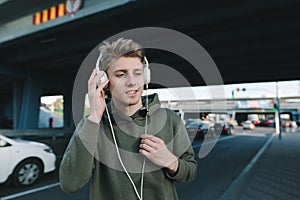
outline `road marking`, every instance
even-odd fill
[[[48,185],[33,189],[18,193],[14,194],[4,197],[0,197],[0,200],[8,200],[23,196],[37,192],[44,190],[51,189],[49,188],[55,187],[60,185],[60,183],[58,182],[56,183],[55,183]]]
[[[272,134],[265,144],[263,146],[256,154],[243,170],[240,174],[231,184],[228,188],[222,195],[219,199],[220,200],[225,200],[232,199],[233,192],[235,188],[237,188],[242,180],[247,174],[257,161],[267,148],[270,145],[274,138],[275,134]]]
[[[193,148],[201,147],[200,146],[209,144],[214,143],[221,141],[228,140],[226,139],[231,139],[239,135],[231,135],[229,136],[223,137],[209,141],[207,141],[203,143],[192,145]]]
[[[262,137],[265,137],[273,133],[262,133],[248,132],[243,131],[243,132],[237,134],[237,135],[246,136]]]

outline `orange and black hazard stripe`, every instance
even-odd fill
[[[50,20],[64,16],[66,14],[65,7],[65,3],[62,3],[56,6],[52,6],[52,7],[48,9],[44,9],[43,11],[37,12],[33,15],[33,25],[38,25],[42,23],[44,23]]]

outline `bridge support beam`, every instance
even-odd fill
[[[38,127],[39,112],[40,102],[40,94],[41,96],[43,86],[42,81],[35,78],[31,75],[28,75],[28,76],[24,83],[23,91],[20,90],[22,90],[20,86],[16,86],[14,94],[17,94],[14,98],[15,103],[13,104],[16,105],[16,106],[14,114],[17,114],[16,117],[18,117],[16,127],[15,125],[14,129],[24,130],[22,129],[37,129]],[[20,109],[19,108],[16,104],[19,99],[21,99]],[[19,97],[20,93],[22,96],[22,98]],[[20,110],[19,116],[18,114],[19,111],[17,111]]]

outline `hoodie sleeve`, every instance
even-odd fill
[[[75,131],[72,136],[62,159],[59,170],[59,175],[60,183],[62,190],[68,193],[72,193],[77,191],[81,189],[88,181],[91,176],[94,165],[94,152],[96,151],[98,142],[99,132],[100,125],[91,121],[84,117],[77,126]]]
[[[176,181],[177,182],[186,182],[191,181],[196,177],[197,171],[197,163],[195,159],[195,156],[194,151],[191,145],[191,142],[189,138],[185,127],[181,119],[175,114],[176,116],[173,115],[173,121],[175,121],[175,123],[173,123],[174,130],[173,141],[173,152],[178,158],[178,169],[176,173],[172,174],[167,171],[166,172],[166,176],[172,180]]]

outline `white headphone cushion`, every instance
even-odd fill
[[[145,84],[149,84],[151,79],[151,73],[149,68],[147,67],[145,67],[144,70],[144,80]]]

